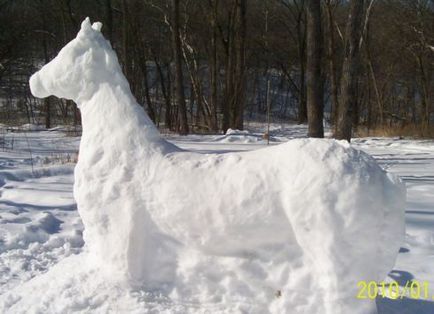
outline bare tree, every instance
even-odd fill
[[[182,60],[182,51],[180,33],[180,6],[179,4],[180,0],[173,0],[172,5],[173,14],[172,19],[172,23],[173,47],[175,63],[175,80],[176,98],[176,102],[178,106],[179,112],[179,120],[178,131],[181,135],[185,135],[189,133],[189,128],[187,118],[186,104],[185,100],[183,79]]]
[[[322,41],[323,43],[321,20],[321,5],[320,1],[314,0],[307,0],[307,63],[306,67],[307,75],[307,101],[308,123],[308,136],[312,137],[323,138],[324,136],[323,121],[323,114],[324,106],[323,97],[324,93],[322,73],[321,69],[322,65]]]
[[[211,123],[211,130],[218,131],[217,109],[218,105],[218,95],[217,97],[218,89],[218,61],[217,38],[218,32],[217,19],[217,15],[219,3],[219,0],[211,1],[213,0],[208,0],[210,9],[209,19],[212,30],[211,45],[211,51],[209,61],[210,67],[211,101],[212,114]]]
[[[333,11],[333,9],[337,4],[336,0],[334,3],[332,0],[326,0],[327,22],[328,33],[327,40],[327,55],[329,67],[330,90],[331,96],[331,118],[332,122],[336,127],[338,108],[338,78],[336,64],[336,54],[335,31],[335,21]]]
[[[244,115],[245,97],[246,88],[245,75],[246,68],[245,65],[245,50],[246,28],[246,18],[247,0],[238,0],[237,3],[238,8],[237,12],[238,28],[235,45],[236,49],[235,85],[235,92],[233,104],[233,127],[242,130],[244,127],[244,120],[243,113]]]
[[[225,132],[229,128],[243,129],[243,117],[245,98],[245,49],[246,27],[246,16],[247,0],[234,0],[229,8],[226,9],[229,17],[227,24],[227,38],[222,37],[222,41],[225,49],[226,57],[226,63],[225,92],[222,100],[223,122],[222,128]]]
[[[357,99],[356,95],[357,91],[357,82],[360,72],[360,46],[363,30],[364,0],[350,0],[350,9],[347,24],[345,43],[345,53],[342,73],[340,99],[339,103],[337,127],[335,132],[334,137],[338,139],[344,139],[350,142],[352,134],[352,125],[354,109],[357,104]]]

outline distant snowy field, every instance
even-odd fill
[[[68,135],[61,127],[48,131],[14,132],[4,132],[0,138],[0,294],[4,293],[39,274],[43,273],[65,257],[79,253],[83,244],[82,235],[82,226],[72,194],[74,163],[76,159],[80,138]],[[407,190],[406,225],[406,240],[402,247],[396,264],[388,279],[397,281],[403,285],[409,280],[428,281],[430,287],[429,300],[405,300],[377,299],[380,313],[434,313],[434,274],[434,141],[422,140],[402,140],[394,138],[360,138],[353,141],[353,146],[372,155],[384,169],[400,176],[406,184]],[[249,124],[248,128],[250,132],[233,132],[227,135],[192,135],[184,137],[169,135],[167,139],[182,148],[199,152],[215,152],[219,153],[257,149],[265,146],[266,142],[261,138],[265,128],[259,124]],[[272,125],[270,146],[306,135],[306,128],[301,125]]]

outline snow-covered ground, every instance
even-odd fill
[[[72,192],[74,162],[76,158],[80,137],[68,137],[63,132],[55,131],[27,132],[7,132],[3,128],[0,157],[0,280],[2,293],[46,270],[51,266],[68,255],[79,252],[83,242],[81,234],[82,226],[76,207]]]
[[[4,294],[14,288],[18,289],[25,282],[46,271],[66,257],[80,252],[83,244],[82,235],[83,227],[72,194],[74,160],[76,160],[80,138],[68,135],[60,129],[48,131],[18,132],[7,132],[2,135],[3,143],[0,155],[0,294]],[[378,298],[377,302],[380,313],[434,313],[434,304],[432,298],[434,294],[434,142],[426,140],[406,140],[390,138],[363,138],[354,140],[353,146],[369,153],[388,171],[399,175],[406,184],[407,190],[406,225],[406,239],[402,247],[395,266],[388,280],[395,280],[404,285],[407,280],[429,281],[430,289],[428,300],[417,300],[407,299],[397,300]],[[182,148],[199,152],[227,152],[251,150],[263,147],[267,144],[262,138],[263,129],[261,125],[249,124],[250,133],[233,133],[229,135],[214,135],[166,136],[167,139]],[[306,132],[305,126],[287,125],[272,125],[271,145],[276,145],[294,138],[303,137]]]

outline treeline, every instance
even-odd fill
[[[434,0],[426,0],[159,0],[0,0],[0,119],[2,123],[43,123],[47,128],[57,123],[79,123],[79,112],[71,101],[49,98],[43,101],[34,99],[29,93],[28,78],[35,70],[55,56],[59,49],[75,36],[84,17],[104,22],[103,32],[116,51],[135,96],[158,125],[183,134],[194,131],[213,132],[230,128],[242,129],[246,118],[264,117],[269,109],[271,117],[306,123],[309,117],[309,135],[322,137],[323,119],[333,126],[336,137],[349,139],[355,130],[371,130],[392,129],[404,132],[410,129],[421,135],[428,135],[432,121],[434,80]]]

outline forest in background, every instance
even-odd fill
[[[134,95],[159,127],[181,133],[225,131],[229,128],[243,129],[245,119],[263,119],[269,113],[273,121],[309,122],[309,134],[321,138],[323,119],[330,124],[337,138],[347,138],[356,132],[360,134],[433,136],[434,58],[434,0],[428,0],[202,0],[0,0],[0,122],[6,125],[41,124],[48,128],[61,124],[80,125],[79,111],[73,102],[52,97],[43,100],[32,98],[28,84],[29,76],[55,56],[61,48],[75,36],[83,19],[87,16],[104,24],[102,31],[116,51]]]

